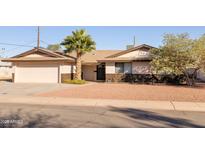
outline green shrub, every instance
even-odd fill
[[[71,84],[85,84],[87,82],[84,80],[64,80],[63,84],[64,83]]]

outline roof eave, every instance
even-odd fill
[[[132,62],[132,60],[98,60],[98,62]]]
[[[76,62],[74,60],[68,59],[17,59],[12,58],[8,59],[1,60],[4,62],[37,62],[42,61],[40,62],[44,61],[42,62],[51,61],[59,61],[72,62]]]
[[[120,52],[106,57],[107,58],[112,58],[123,55],[128,53],[139,49],[143,47],[145,47],[150,49],[157,48],[146,44],[141,44],[141,45],[128,49]]]
[[[56,53],[52,51],[46,49],[40,48],[34,48],[32,49],[27,51],[12,57],[13,58],[18,58],[26,56],[33,53],[40,52],[44,53],[45,54],[49,55],[53,57],[60,58],[65,58],[66,56],[59,54]]]
[[[144,61],[152,61],[152,59],[151,58],[147,58],[145,59],[110,59],[98,60],[98,62],[131,62]]]

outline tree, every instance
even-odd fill
[[[77,80],[81,80],[81,56],[86,53],[96,49],[96,44],[92,39],[90,35],[88,35],[86,31],[82,29],[71,32],[73,33],[72,34],[72,35],[66,37],[62,43],[60,44],[62,45],[66,48],[65,53],[76,52],[76,72],[75,79]]]
[[[205,71],[205,34],[203,34],[200,38],[195,40],[194,43],[192,51],[193,49],[193,55],[195,56],[196,60],[196,64],[198,67],[199,68],[204,71]]]
[[[57,51],[61,49],[61,48],[60,44],[52,44],[48,45],[47,49],[54,51]]]
[[[194,74],[196,73],[196,69],[194,68],[197,68],[196,63],[196,57],[193,53],[193,40],[188,37],[190,36],[186,33],[182,33],[184,34],[173,35],[175,34],[165,34],[163,38],[163,45],[161,46],[157,49],[152,49],[151,54],[153,59],[151,63],[151,67],[154,73],[160,74],[161,73],[177,75],[185,75],[186,79],[188,85],[193,85],[194,83]],[[193,67],[194,71],[188,71],[188,69],[192,69]]]

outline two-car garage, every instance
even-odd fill
[[[45,64],[41,63],[32,63],[32,65],[26,64],[22,64],[18,65],[15,67],[15,71],[14,82],[21,83],[58,83],[59,81],[59,66],[51,63],[50,64],[46,63]]]
[[[75,58],[68,56],[65,55],[61,52],[56,52],[43,48],[35,48],[30,50],[13,57],[12,58],[4,59],[4,62],[12,62],[13,70],[12,74],[12,78],[13,82],[18,83],[60,83],[62,82],[62,78],[69,78],[73,71],[71,67],[75,61]]]

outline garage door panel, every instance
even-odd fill
[[[15,82],[32,83],[58,83],[58,66],[18,66],[16,69],[15,78]]]

